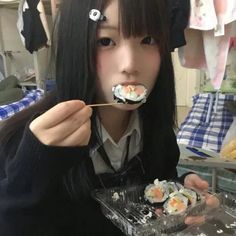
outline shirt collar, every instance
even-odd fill
[[[138,145],[140,144],[141,140],[141,122],[140,117],[137,110],[136,110],[132,112],[129,123],[125,132],[119,142],[123,139],[126,138],[131,135],[135,135],[135,144]],[[97,127],[99,127],[98,132],[101,138],[102,144],[109,140],[113,145],[117,145],[109,134],[104,127],[100,122],[99,118],[97,116],[96,120],[97,124]],[[92,153],[98,149],[100,145],[97,145],[93,148]]]
[[[132,112],[129,123],[125,132],[121,138],[120,140],[126,138],[136,132],[137,134],[135,139],[135,143],[137,144],[139,143],[141,139],[140,120],[139,115],[137,111],[133,111],[135,112]],[[99,132],[99,136],[100,134],[102,138],[102,142],[104,143],[108,140],[109,140],[114,144],[115,144],[114,140],[112,138],[103,126],[101,123],[101,132]],[[100,122],[99,119],[98,120],[97,118],[98,122]]]

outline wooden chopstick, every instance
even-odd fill
[[[119,104],[123,104],[124,103],[116,102],[114,102],[112,103],[97,104],[91,104],[87,106],[94,107],[106,106],[110,106]]]

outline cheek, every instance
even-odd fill
[[[149,61],[148,66],[147,73],[149,73],[149,78],[150,78],[149,82],[151,87],[153,87],[156,81],[156,79],[158,75],[160,70],[161,60],[159,54],[158,56],[154,55],[155,56],[150,57],[148,61]]]
[[[101,52],[99,52],[97,58],[97,62],[96,66],[98,79],[99,80],[101,84],[102,81],[103,83],[108,80],[109,77],[112,69],[111,64],[111,59],[108,55],[107,53]]]
[[[161,57],[159,51],[158,54],[155,54],[151,56],[150,61],[150,67],[152,67],[152,70],[156,73],[158,73],[160,68],[161,61]]]
[[[98,54],[97,52],[97,59],[96,66],[98,79],[97,77],[97,97],[102,100],[99,102],[106,102],[107,100],[111,100],[112,93],[111,90],[111,82],[112,69],[111,56],[108,56],[107,53],[103,52],[99,52]]]
[[[110,58],[106,53],[102,52],[100,52],[99,54],[98,52],[97,59],[97,63],[96,65],[98,77],[103,77],[109,73],[110,63],[111,59]]]

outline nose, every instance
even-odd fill
[[[119,59],[120,67],[120,71],[128,77],[135,76],[138,74],[138,58],[139,60],[138,53],[138,49],[134,46],[129,43],[124,43],[120,51],[120,61]]]

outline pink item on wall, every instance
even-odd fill
[[[188,29],[185,30],[186,46],[179,48],[179,56],[182,66],[190,68],[201,69],[206,69],[211,79],[213,87],[217,90],[219,90],[224,76],[228,53],[230,45],[230,40],[231,36],[236,36],[233,32],[233,27],[235,27],[236,21],[236,0],[191,0],[191,9]]]
[[[230,40],[230,48],[235,48],[236,50],[236,37],[232,37]]]

